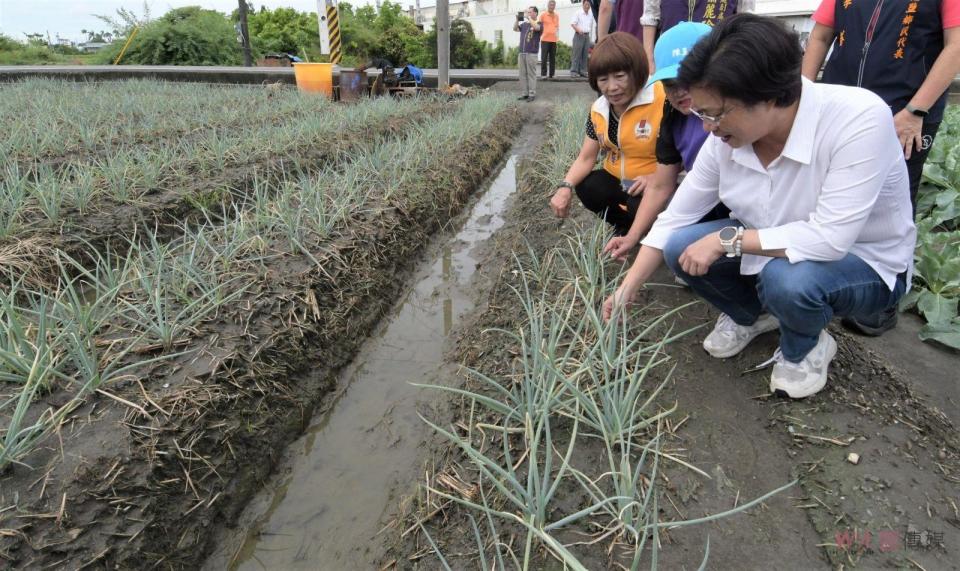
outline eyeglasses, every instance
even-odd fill
[[[718,115],[714,116],[707,115],[691,107],[690,112],[702,121],[706,123],[710,123],[715,125],[719,125],[720,121],[731,111],[737,107],[732,106],[722,111]]]

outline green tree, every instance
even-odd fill
[[[484,42],[476,39],[472,25],[465,20],[456,19],[451,22],[450,31],[451,55],[451,66],[455,68],[469,69],[474,67],[483,60]]]
[[[473,68],[483,61],[485,42],[476,39],[471,23],[461,19],[456,19],[451,22],[450,31],[450,64],[451,68],[468,69]],[[426,34],[425,39],[429,52],[429,61],[419,64],[425,67],[437,67],[437,37],[436,26],[434,26],[430,33]]]
[[[556,69],[560,69],[565,70],[570,68],[572,60],[572,47],[569,45],[559,41],[557,45],[556,62]]]
[[[493,44],[485,43],[484,64],[494,67],[499,67],[504,65],[505,52],[506,50],[502,38]]]
[[[126,64],[161,65],[239,65],[242,61],[241,48],[233,25],[225,14],[195,6],[172,9],[163,16],[144,25],[127,50],[122,62]],[[118,54],[126,37],[100,52],[104,61],[111,61]]]
[[[365,63],[376,57],[386,58],[396,65],[408,62],[421,65],[430,60],[430,53],[427,48],[427,37],[404,11],[399,3],[386,1],[381,4],[379,11],[374,7],[369,5],[354,8],[348,3],[340,3],[340,18],[345,60],[351,60],[357,63]]]
[[[12,51],[24,47],[20,43],[0,33],[0,51]]]
[[[372,56],[376,55],[378,35],[374,27],[376,16],[375,10],[369,6],[364,6],[355,10],[348,2],[340,2],[339,11],[344,62],[349,61],[359,65],[367,63]]]
[[[399,3],[386,1],[381,4],[380,10],[375,21],[375,26],[379,36],[379,53],[373,55],[379,55],[398,65],[411,59],[408,50],[413,49],[421,42],[424,35],[411,18],[404,12]]]
[[[288,53],[299,55],[305,52],[319,53],[319,35],[317,15],[313,13],[299,12],[292,8],[277,8],[272,10],[262,7],[259,11],[248,13],[248,25],[252,44],[254,49],[263,53]]]

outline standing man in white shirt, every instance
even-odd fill
[[[588,71],[588,55],[592,40],[595,22],[591,12],[591,0],[583,0],[582,5],[583,9],[575,14],[570,22],[575,34],[572,47],[570,72],[572,77],[579,77],[586,78]]]
[[[744,13],[723,20],[682,61],[677,81],[689,90],[693,111],[712,135],[704,144],[692,170],[644,240],[639,254],[620,287],[603,304],[607,319],[632,301],[637,291],[663,261],[697,293],[722,313],[702,346],[716,359],[735,356],[760,334],[779,328],[781,345],[774,355],[770,391],[801,399],[825,387],[828,366],[836,351],[836,342],[825,329],[833,316],[867,316],[897,304],[910,283],[916,232],[912,219],[907,173],[889,108],[877,95],[860,88],[812,83],[799,75],[802,56],[797,36],[774,19]],[[698,223],[720,200],[732,209],[732,219]]]

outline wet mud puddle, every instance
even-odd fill
[[[290,446],[284,466],[245,510],[233,535],[224,536],[203,568],[208,570],[371,569],[383,541],[376,537],[383,525],[383,517],[396,507],[398,493],[407,493],[423,463],[418,446],[429,436],[429,430],[416,413],[437,395],[413,386],[409,382],[434,383],[444,363],[445,340],[463,315],[474,308],[468,284],[476,268],[477,247],[502,226],[507,199],[516,187],[516,155],[512,155],[474,206],[460,230],[437,249],[435,258],[422,263],[413,276],[410,287],[363,346],[354,361],[341,374],[334,403],[316,415],[306,433]]]

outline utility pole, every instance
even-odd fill
[[[248,29],[247,14],[247,0],[239,0],[239,20],[241,31],[244,62],[244,66],[248,67],[252,67],[252,60],[251,47]]]
[[[438,61],[438,88],[442,89],[449,86],[450,46],[450,29],[449,6],[449,0],[437,0],[436,5],[437,47]]]

